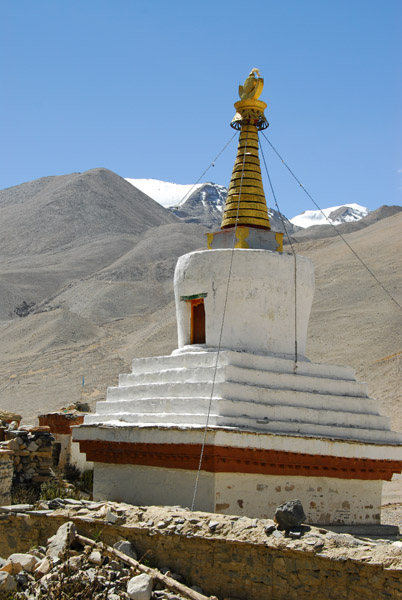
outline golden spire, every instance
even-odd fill
[[[240,131],[240,136],[237,154],[233,170],[222,220],[221,229],[226,229],[237,225],[241,225],[270,230],[270,225],[267,206],[262,181],[258,148],[258,131],[269,127],[264,114],[267,104],[258,99],[262,92],[264,81],[258,69],[252,69],[249,76],[239,88],[240,100],[233,105],[237,111],[231,123],[232,127]]]

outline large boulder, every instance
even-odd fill
[[[306,517],[301,501],[297,499],[286,502],[278,506],[275,512],[275,520],[278,524],[278,529],[289,531],[292,527],[296,527],[300,525],[305,521]]]

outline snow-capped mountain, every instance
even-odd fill
[[[127,178],[126,180],[135,187],[143,192],[160,204],[166,208],[179,204],[181,202],[191,194],[196,191],[205,184],[179,184],[153,179],[135,179]]]
[[[127,179],[127,181],[167,208],[176,216],[186,222],[193,223],[199,223],[210,229],[215,229],[220,227],[224,207],[227,195],[227,187],[212,183],[182,185],[151,179]],[[282,219],[277,211],[269,208],[268,212],[272,228],[277,231],[283,231]],[[293,234],[298,228],[291,223],[286,217],[282,216],[289,234]]]
[[[337,225],[344,223],[357,221],[368,215],[369,211],[367,208],[357,204],[346,204],[344,205],[331,207],[321,210],[314,210],[306,211],[290,219],[290,222],[298,227],[305,228],[315,225],[328,225],[330,223]]]
[[[184,202],[178,206],[171,206],[170,209],[173,214],[186,222],[195,223],[200,223],[209,228],[215,228],[220,225],[222,218],[222,213],[225,205],[227,194],[227,189],[223,186],[212,183],[205,183],[192,192]]]
[[[209,229],[214,229],[220,226],[224,207],[227,195],[227,188],[210,182],[201,184],[179,184],[152,179],[127,179],[128,182],[145,193],[160,204],[169,210],[177,217],[186,222],[201,224]],[[334,225],[359,221],[370,212],[367,208],[358,204],[353,203],[316,210],[305,211],[289,220],[270,207],[268,211],[272,229],[279,231],[284,231],[282,220],[284,220],[286,229],[289,235],[295,234],[297,230],[304,229],[317,225],[326,225],[330,222]]]

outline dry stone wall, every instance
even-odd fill
[[[12,451],[0,449],[0,505],[10,504],[11,500],[11,489],[14,471],[13,462],[13,455]]]
[[[11,427],[3,430],[4,441],[0,441],[0,464],[0,505],[11,504],[11,487],[29,487],[33,485],[39,485],[54,478],[52,452],[54,439],[48,429],[43,427],[35,427],[28,429],[15,429]]]
[[[135,507],[123,504],[70,500],[61,500],[42,505],[40,509],[19,515],[7,513],[0,516],[0,556],[27,551],[35,544],[42,545],[67,520],[74,521],[80,535],[100,539],[111,546],[121,539],[130,540],[139,557],[146,555],[152,566],[165,567],[181,575],[186,584],[200,586],[206,595],[216,595],[219,599],[258,600],[362,600],[392,600],[402,598],[402,543],[363,539],[306,526],[287,535],[277,529],[273,521],[189,511],[178,507]],[[51,506],[59,506],[58,510],[51,510]]]

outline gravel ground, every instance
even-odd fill
[[[382,507],[381,512],[381,524],[394,525],[398,526],[401,533],[402,533],[402,502],[397,504],[393,504],[387,505]]]

